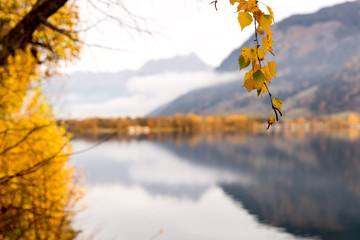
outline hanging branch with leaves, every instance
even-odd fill
[[[279,120],[279,115],[282,116],[281,108],[282,106],[282,101],[271,93],[268,86],[273,78],[276,78],[276,63],[273,61],[268,61],[265,57],[268,52],[274,56],[273,49],[272,30],[271,32],[270,27],[274,22],[274,15],[272,10],[268,5],[262,4],[268,9],[268,14],[266,14],[260,9],[258,1],[254,0],[229,0],[232,5],[237,4],[238,21],[242,30],[253,22],[254,22],[255,38],[254,40],[255,46],[251,48],[245,47],[242,48],[238,61],[241,70],[248,67],[251,63],[251,67],[250,71],[245,73],[244,84],[248,91],[257,90],[257,96],[262,96],[267,93],[269,96],[273,113],[268,119],[268,129],[274,122]],[[259,40],[259,35],[263,36],[261,43]]]
[[[251,48],[247,47],[242,48],[238,61],[240,70],[247,68],[251,65],[251,67],[249,71],[245,73],[244,84],[243,86],[247,88],[248,92],[255,90],[257,91],[257,96],[263,97],[264,94],[268,94],[270,101],[272,110],[274,113],[268,119],[268,125],[267,130],[275,121],[279,121],[279,115],[282,116],[282,101],[271,93],[269,89],[269,85],[273,77],[276,78],[276,63],[273,61],[268,61],[265,57],[268,52],[274,56],[273,48],[272,31],[269,29],[274,22],[274,15],[272,9],[268,6],[260,2],[255,0],[230,0],[231,5],[237,5],[238,21],[242,30],[253,23],[255,32],[254,47]],[[268,14],[264,13],[259,6],[260,3],[267,9]],[[212,4],[216,5],[217,1],[213,1]],[[260,40],[260,36],[262,36],[261,42]]]

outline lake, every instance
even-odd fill
[[[242,133],[182,135],[176,134],[161,134],[114,139],[106,142],[84,153],[72,156],[72,161],[77,168],[82,167],[86,177],[87,194],[83,201],[88,207],[76,216],[75,225],[84,231],[78,238],[135,240],[166,239],[174,240],[267,239],[360,239],[360,141],[358,131],[346,131],[338,133],[268,133],[248,134]],[[88,148],[96,142],[90,140],[78,139],[73,141],[75,151]]]

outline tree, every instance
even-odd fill
[[[74,182],[75,177],[73,168],[69,166],[68,159],[71,153],[70,137],[62,126],[58,126],[51,108],[42,95],[41,84],[41,79],[55,75],[58,64],[64,61],[70,61],[78,56],[81,45],[76,28],[78,21],[78,9],[74,1],[66,0],[14,0],[10,2],[5,0],[0,0],[0,212],[0,237],[6,239],[73,239],[77,233],[70,227],[76,201],[81,196],[81,192]],[[256,89],[259,96],[268,91],[272,103],[272,107],[276,115],[281,112],[281,101],[271,95],[268,86],[272,77],[275,77],[276,63],[270,62],[265,66],[265,54],[272,51],[271,32],[269,28],[273,21],[273,13],[268,6],[269,15],[264,14],[258,7],[258,2],[254,0],[230,0],[230,4],[238,3],[238,20],[243,29],[255,19],[255,33],[256,47],[243,50],[239,59],[240,69],[244,68],[252,64],[252,69],[246,74],[244,86],[250,91]],[[262,39],[263,48],[259,45],[258,34],[263,35],[265,31],[267,36]],[[269,127],[274,121],[274,115],[269,120]]]
[[[75,183],[75,174],[73,168],[69,165],[68,160],[71,150],[69,143],[70,137],[62,126],[58,126],[51,109],[42,95],[41,86],[41,79],[55,74],[58,64],[62,61],[70,61],[78,55],[80,48],[77,33],[73,30],[78,20],[77,8],[75,4],[62,0],[18,0],[10,2],[1,0],[0,5],[0,175],[0,239],[72,239],[77,235],[71,226],[75,203],[83,193]]]

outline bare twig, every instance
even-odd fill
[[[101,139],[97,142],[91,146],[87,148],[74,152],[70,154],[68,154],[72,156],[75,155],[80,154],[88,151],[92,149],[109,140],[118,134],[118,130],[115,131],[102,139]]]
[[[209,4],[214,4],[216,11],[218,11],[217,6],[217,0],[213,1]]]

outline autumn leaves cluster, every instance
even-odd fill
[[[36,28],[31,39],[0,63],[0,210],[0,239],[75,239],[76,231],[72,228],[71,223],[74,216],[77,201],[82,195],[82,189],[75,183],[76,175],[74,169],[68,162],[71,152],[70,137],[63,126],[58,126],[51,108],[42,91],[42,79],[53,76],[60,65],[75,58],[79,54],[80,47],[77,37],[77,33],[72,31],[78,21],[77,14],[77,9],[75,5],[67,4]],[[10,31],[23,21],[26,14],[34,8],[35,1],[10,1],[0,0],[0,39],[6,39]]]
[[[259,2],[255,0],[230,0],[230,3],[235,6],[237,5],[238,21],[242,30],[253,23],[255,32],[254,47],[242,47],[241,54],[238,59],[240,70],[244,69],[251,65],[251,67],[249,71],[245,73],[244,82],[244,87],[246,87],[249,92],[256,90],[258,96],[262,96],[268,92],[271,102],[272,108],[276,117],[278,121],[278,114],[281,114],[282,101],[271,94],[268,86],[272,79],[276,77],[276,63],[273,61],[269,61],[265,58],[267,53],[274,55],[273,48],[272,32],[269,27],[274,23],[274,15],[272,9],[264,4],[263,5],[267,10],[267,14],[260,9]],[[274,114],[268,120],[269,127],[275,120]],[[261,42],[260,40],[260,36],[262,36]]]

